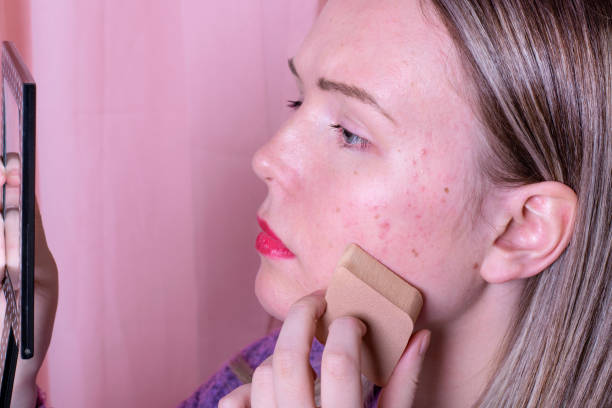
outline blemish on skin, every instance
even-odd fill
[[[376,214],[374,217],[374,219],[379,219],[380,218],[380,214]]]
[[[418,257],[419,255],[419,253],[413,248],[411,251],[415,257]]]
[[[335,212],[338,213],[341,211],[339,207],[336,207],[336,208]]]
[[[475,270],[477,270],[479,268],[479,264],[478,263],[474,263],[473,268]]]
[[[441,202],[443,204],[445,204],[447,202],[446,199],[442,199]]]
[[[353,172],[354,175],[358,175],[358,173],[355,169]]]
[[[386,236],[389,231],[390,227],[390,223],[386,221],[381,224],[380,225],[380,231],[378,236],[381,240],[382,239]]]
[[[421,192],[425,192],[426,189],[425,186],[421,186],[420,190]]]
[[[414,217],[417,219],[421,219],[422,217],[422,215],[418,214]]]
[[[421,149],[421,156],[423,156],[423,157],[427,155],[427,149]]]
[[[450,188],[446,187],[444,188],[444,192],[448,194],[449,193],[449,189]]]
[[[413,165],[416,165],[416,159],[413,159],[412,162]]]

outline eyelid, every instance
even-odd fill
[[[338,134],[339,137],[342,138],[341,146],[345,148],[364,151],[372,147],[371,141],[364,137],[347,129],[343,126],[339,124],[335,123],[330,125]],[[358,143],[347,143],[346,138],[348,133],[351,137],[354,137],[358,139]]]
[[[302,105],[303,101],[301,100],[288,100],[287,102],[287,106],[291,109],[296,110]]]

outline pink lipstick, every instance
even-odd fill
[[[294,258],[295,256],[274,233],[265,221],[258,217],[257,219],[262,231],[257,237],[255,246],[258,252],[271,258],[282,259],[287,259]]]

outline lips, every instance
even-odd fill
[[[265,221],[258,217],[258,223],[262,230],[262,231],[257,237],[255,246],[256,246],[257,251],[266,256],[271,258],[282,259],[287,259],[294,258],[295,256],[274,233]]]

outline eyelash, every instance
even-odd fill
[[[331,124],[330,127],[334,129],[339,135],[341,139],[339,141],[340,146],[346,148],[350,148],[360,150],[364,150],[368,148],[370,144],[368,140],[361,137],[349,131],[339,124]],[[296,110],[302,105],[302,101],[296,100],[289,100],[287,106],[292,109]]]
[[[370,143],[368,140],[361,137],[349,131],[340,125],[338,124],[331,124],[330,127],[336,130],[341,138],[339,141],[341,147],[350,148],[361,150],[365,150],[369,147]]]
[[[294,110],[296,110],[302,105],[302,101],[296,100],[289,100],[287,104],[288,107]]]

